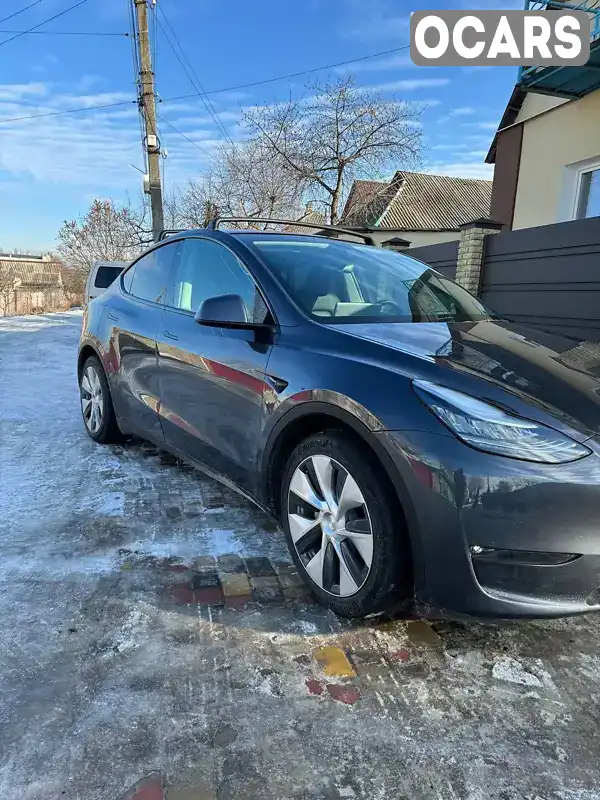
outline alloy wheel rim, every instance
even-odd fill
[[[366,502],[362,493],[350,472],[334,459],[323,455],[307,457],[294,471],[288,493],[288,521],[290,533],[297,553],[308,575],[318,587],[329,594],[339,597],[348,597],[357,593],[364,584],[371,571],[373,559],[373,535],[370,517]]]
[[[103,414],[103,398],[102,387],[98,373],[92,366],[88,366],[84,371],[81,382],[81,404],[84,422],[88,430],[93,434],[97,434],[102,424]]]

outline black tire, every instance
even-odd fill
[[[387,613],[410,606],[412,595],[412,572],[410,542],[400,504],[381,464],[368,448],[341,431],[332,430],[314,435],[301,442],[290,455],[284,470],[281,491],[281,521],[292,557],[301,577],[321,604],[344,617],[359,618]],[[354,594],[337,596],[319,586],[308,574],[291,535],[288,516],[290,483],[299,466],[309,457],[321,455],[332,459],[353,477],[365,502],[372,535],[372,559],[369,572],[364,582]],[[341,592],[341,582],[337,589]]]
[[[95,442],[105,444],[123,441],[124,437],[118,426],[107,379],[100,360],[95,356],[89,356],[83,365],[79,379],[80,395],[83,396],[82,383],[88,368],[92,368],[97,375],[101,386],[102,415],[100,424],[97,430],[91,430],[82,411],[84,426],[87,433]]]

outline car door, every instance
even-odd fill
[[[195,322],[194,315],[205,299],[224,294],[236,294],[241,296],[253,321],[263,322],[269,312],[254,280],[234,253],[221,243],[207,238],[187,238],[181,241],[167,295],[167,304],[157,339],[160,370],[160,414],[166,440],[182,451],[251,491],[256,478],[256,460],[258,433],[263,410],[266,368],[271,348],[270,344],[258,343],[256,332],[204,326]]]
[[[110,378],[114,405],[117,416],[128,421],[140,429],[163,439],[162,430],[158,414],[159,390],[158,362],[156,340],[164,311],[165,296],[174,254],[177,248],[177,242],[170,242],[145,254],[123,274],[122,291],[114,295],[104,312],[103,323],[110,326],[111,363],[116,366]]]

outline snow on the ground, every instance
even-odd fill
[[[4,377],[0,401],[0,426],[2,430],[0,472],[1,485],[0,510],[3,523],[0,533],[0,545],[6,545],[5,559],[14,551],[20,558],[37,559],[40,569],[56,570],[67,550],[72,550],[68,570],[74,567],[73,557],[78,553],[87,560],[92,552],[101,560],[123,546],[156,555],[186,558],[235,552],[243,556],[264,555],[280,560],[290,560],[282,535],[263,514],[238,495],[196,471],[185,470],[164,461],[159,450],[139,442],[110,447],[98,445],[87,437],[81,418],[76,373],[77,349],[82,321],[81,310],[34,316],[0,318],[0,364]],[[93,519],[96,537],[82,534]],[[51,531],[55,532],[55,539],[41,535]],[[35,539],[36,547],[27,546]]]

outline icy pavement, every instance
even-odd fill
[[[600,657],[598,616],[551,622],[489,625],[409,622],[349,625],[310,603],[291,568],[283,537],[271,520],[233,493],[145,443],[103,448],[88,440],[80,420],[75,370],[80,313],[0,319],[0,799],[5,800],[115,800],[130,796],[138,800],[355,799],[600,800]]]

